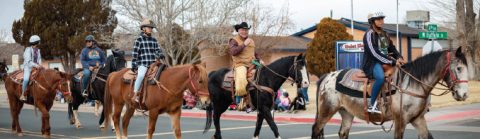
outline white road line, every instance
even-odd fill
[[[349,135],[365,134],[370,133],[376,132],[383,131],[382,129],[377,129],[373,130],[367,130],[354,132],[350,132]],[[334,133],[336,134],[331,134],[323,136],[326,138],[333,137],[338,137],[338,133]],[[289,138],[292,139],[311,139],[311,137],[309,136],[307,137],[303,137],[293,138]]]
[[[27,131],[22,131],[24,135],[24,136],[28,136],[39,137],[43,138],[44,136],[39,133],[35,132]],[[80,137],[70,136],[63,135],[57,134],[51,134],[51,136],[49,137],[54,138],[62,139],[71,138],[78,138]],[[15,134],[13,133],[12,133],[11,129],[0,128],[0,133]],[[18,135],[13,135],[16,136]]]
[[[220,129],[223,131],[234,130],[243,129],[254,128],[257,126],[245,126],[243,127],[238,127],[224,128]],[[116,138],[116,136],[104,136],[102,137],[97,137],[81,138],[84,139],[105,139]],[[153,136],[165,135],[174,134],[173,132],[165,132],[161,133],[154,133]],[[203,132],[203,130],[190,130],[188,131],[184,131],[180,132],[183,133],[181,134],[186,133]],[[128,135],[128,137],[144,137],[148,135],[146,134],[138,134],[134,135]],[[303,124],[301,123],[289,123],[287,124],[277,124],[277,126],[281,126],[294,125]],[[264,125],[261,127],[268,127],[268,125]],[[209,132],[212,132],[216,130],[214,130],[209,130]]]

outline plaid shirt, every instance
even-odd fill
[[[148,67],[151,64],[155,62],[155,54],[158,53],[163,53],[158,44],[156,39],[152,37],[149,37],[141,33],[139,37],[135,40],[134,47],[132,54],[133,57],[132,62],[132,69],[136,69],[139,66],[144,66]]]

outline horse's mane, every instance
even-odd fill
[[[169,68],[189,68],[191,66],[196,67],[199,71],[199,80],[207,81],[208,79],[208,75],[207,71],[205,67],[202,66],[204,65],[198,64],[187,64],[183,65],[177,65]]]
[[[277,60],[276,60],[268,65],[266,65],[270,68],[273,68],[278,66],[280,65],[285,61],[290,61],[294,62],[291,60],[297,56],[286,56],[288,57],[283,57]]]
[[[417,59],[402,66],[404,69],[415,77],[421,80],[428,77],[431,74],[438,70],[437,64],[445,52],[448,52],[446,51],[439,51],[431,53],[430,53],[424,56],[417,58]]]

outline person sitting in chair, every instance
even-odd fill
[[[384,19],[385,17],[382,12],[376,12],[378,13],[369,14],[368,21],[370,25],[370,29],[364,34],[363,42],[365,45],[364,55],[363,70],[369,79],[375,79],[372,90],[371,95],[371,99],[370,103],[368,107],[368,112],[381,113],[377,107],[377,103],[376,100],[383,84],[385,76],[384,73],[383,65],[395,66],[397,64],[403,64],[404,62],[402,57],[396,49],[386,32],[381,28],[384,24]]]
[[[105,59],[105,52],[99,48],[95,40],[93,35],[87,35],[85,39],[86,46],[82,49],[80,57],[81,63],[83,68],[82,87],[82,96],[86,97],[88,96],[87,91],[87,87],[90,81],[91,72],[95,69],[100,67],[104,65]]]
[[[19,99],[22,101],[26,101],[25,93],[28,85],[31,73],[33,69],[33,68],[44,69],[41,65],[42,61],[41,59],[42,59],[39,47],[40,41],[40,37],[37,35],[32,35],[29,40],[29,44],[30,46],[25,48],[24,55],[23,54],[24,60],[24,70],[23,68],[24,74],[22,86],[22,93]]]
[[[140,28],[142,31],[139,37],[135,40],[132,53],[133,57],[132,62],[132,66],[131,70],[137,73],[137,77],[135,81],[133,90],[134,94],[132,97],[132,102],[139,103],[139,96],[137,95],[140,90],[140,88],[150,65],[156,62],[156,59],[165,59],[162,50],[161,50],[157,41],[154,37],[152,37],[153,28],[155,28],[155,24],[150,20],[146,19],[141,24]],[[159,77],[161,71],[165,68],[165,64],[161,64],[156,74],[156,81]]]

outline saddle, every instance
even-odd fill
[[[143,110],[148,110],[148,109],[145,104],[145,99],[146,101],[147,94],[144,90],[145,83],[146,84],[154,85],[160,82],[157,79],[160,77],[161,71],[165,70],[167,68],[160,69],[161,63],[157,61],[157,62],[154,63],[150,65],[148,69],[142,84],[140,87],[140,91],[136,94],[139,95],[139,104],[136,104],[132,102],[134,106],[138,109]],[[138,74],[130,70],[123,74],[123,75],[122,79],[125,84],[130,84],[130,85],[133,90],[133,85],[134,85],[133,81],[136,79],[137,75]],[[130,96],[135,94],[133,92],[133,91],[132,89]]]
[[[225,90],[229,90],[233,92],[234,92],[235,88],[235,81],[234,76],[235,78],[234,72],[235,71],[231,70],[225,74],[224,79],[222,84],[222,88],[227,89]],[[254,80],[254,76],[256,72],[255,65],[250,65],[247,69],[247,80],[250,82]],[[252,90],[254,89],[253,86],[247,84],[248,90]]]
[[[359,69],[351,69],[347,71],[346,72],[343,77],[339,82],[342,86],[362,93],[365,92],[367,93],[367,96],[370,96],[372,91],[372,84],[376,81],[372,79],[369,79],[363,71]],[[385,80],[384,85],[381,90],[382,93],[386,93],[392,91],[394,91],[394,87],[390,90],[387,89],[388,86],[390,81],[394,80],[395,77],[392,76],[396,69],[390,66],[385,66],[384,64],[384,70]]]
[[[21,85],[23,81],[24,77],[24,71],[22,70],[18,70],[14,72],[13,71],[11,78],[12,76],[13,81],[16,83]],[[35,68],[33,68],[31,72],[30,79],[29,78],[30,83],[28,84],[31,84],[31,81],[35,79],[38,75],[39,71],[39,69]]]

